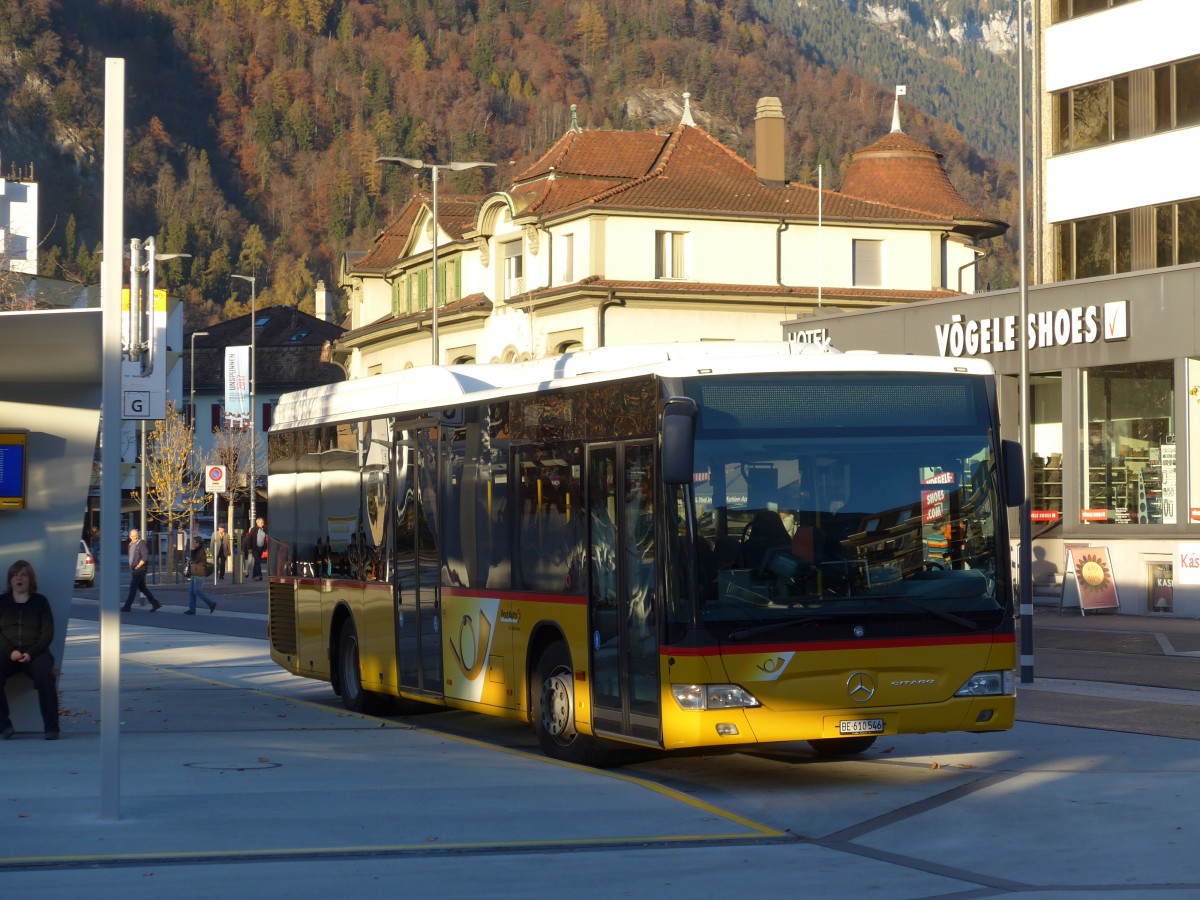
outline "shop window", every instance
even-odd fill
[[[1030,376],[1031,443],[1033,452],[1031,461],[1032,477],[1031,514],[1035,530],[1041,532],[1062,522],[1063,510],[1063,469],[1062,380],[1061,373],[1050,373]]]
[[[1093,368],[1082,372],[1082,420],[1086,423],[1081,438],[1081,522],[1092,524],[1172,524],[1176,522],[1175,481],[1175,438],[1173,361],[1162,361]]]
[[[1200,359],[1187,359],[1188,392],[1187,423],[1190,446],[1194,448],[1200,446]],[[1188,516],[1184,521],[1194,524],[1200,523],[1200,465],[1192,464],[1187,468]]]

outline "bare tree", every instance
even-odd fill
[[[234,534],[234,506],[239,502],[248,502],[250,494],[249,477],[252,437],[248,428],[227,427],[213,430],[213,447],[209,455],[209,461],[226,467],[226,483],[230,489],[221,497],[227,504],[227,529],[230,534]],[[256,441],[254,449],[259,452],[255,467],[256,473],[266,472],[262,464],[261,443]]]
[[[147,509],[153,517],[165,524],[168,534],[173,534],[186,523],[205,503],[203,475],[195,448],[193,432],[172,402],[167,405],[166,418],[158,422],[147,438],[145,472]],[[168,571],[174,571],[174,541],[168,541]]]

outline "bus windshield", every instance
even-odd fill
[[[922,373],[857,373],[849,374],[776,374],[698,380],[687,388],[699,408],[693,489],[699,547],[696,552],[700,622],[733,642],[778,630],[831,633],[825,622],[888,622],[892,634],[964,632],[997,626],[1007,606],[1006,591],[998,588],[997,516],[1005,514],[998,501],[996,445],[985,380],[977,376]]]

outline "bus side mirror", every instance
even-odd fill
[[[1019,442],[1011,440],[1002,440],[1001,445],[1001,451],[1003,459],[1003,470],[1005,475],[1004,496],[1004,502],[1009,507],[1020,506],[1026,500],[1025,487],[1025,457],[1022,446]]]
[[[672,397],[667,400],[663,413],[662,430],[662,471],[663,483],[671,485],[692,484],[694,465],[695,425],[698,407],[690,397]]]

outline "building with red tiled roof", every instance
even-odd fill
[[[1003,232],[1008,226],[967,203],[951,185],[936,153],[898,130],[854,155],[841,191],[789,183],[784,176],[784,117],[777,99],[760,100],[755,121],[756,163],[741,158],[693,121],[686,97],[682,122],[668,132],[581,131],[576,124],[513,180],[511,189],[481,197],[438,198],[437,307],[433,308],[432,202],[426,194],[412,198],[366,254],[349,265],[341,280],[350,297],[350,328],[337,345],[337,356],[353,378],[421,364],[525,359],[596,346],[668,340],[778,339],[782,323],[832,304],[851,310],[968,294],[974,290],[974,263],[986,251],[980,242]],[[437,346],[430,339],[436,320]]]

